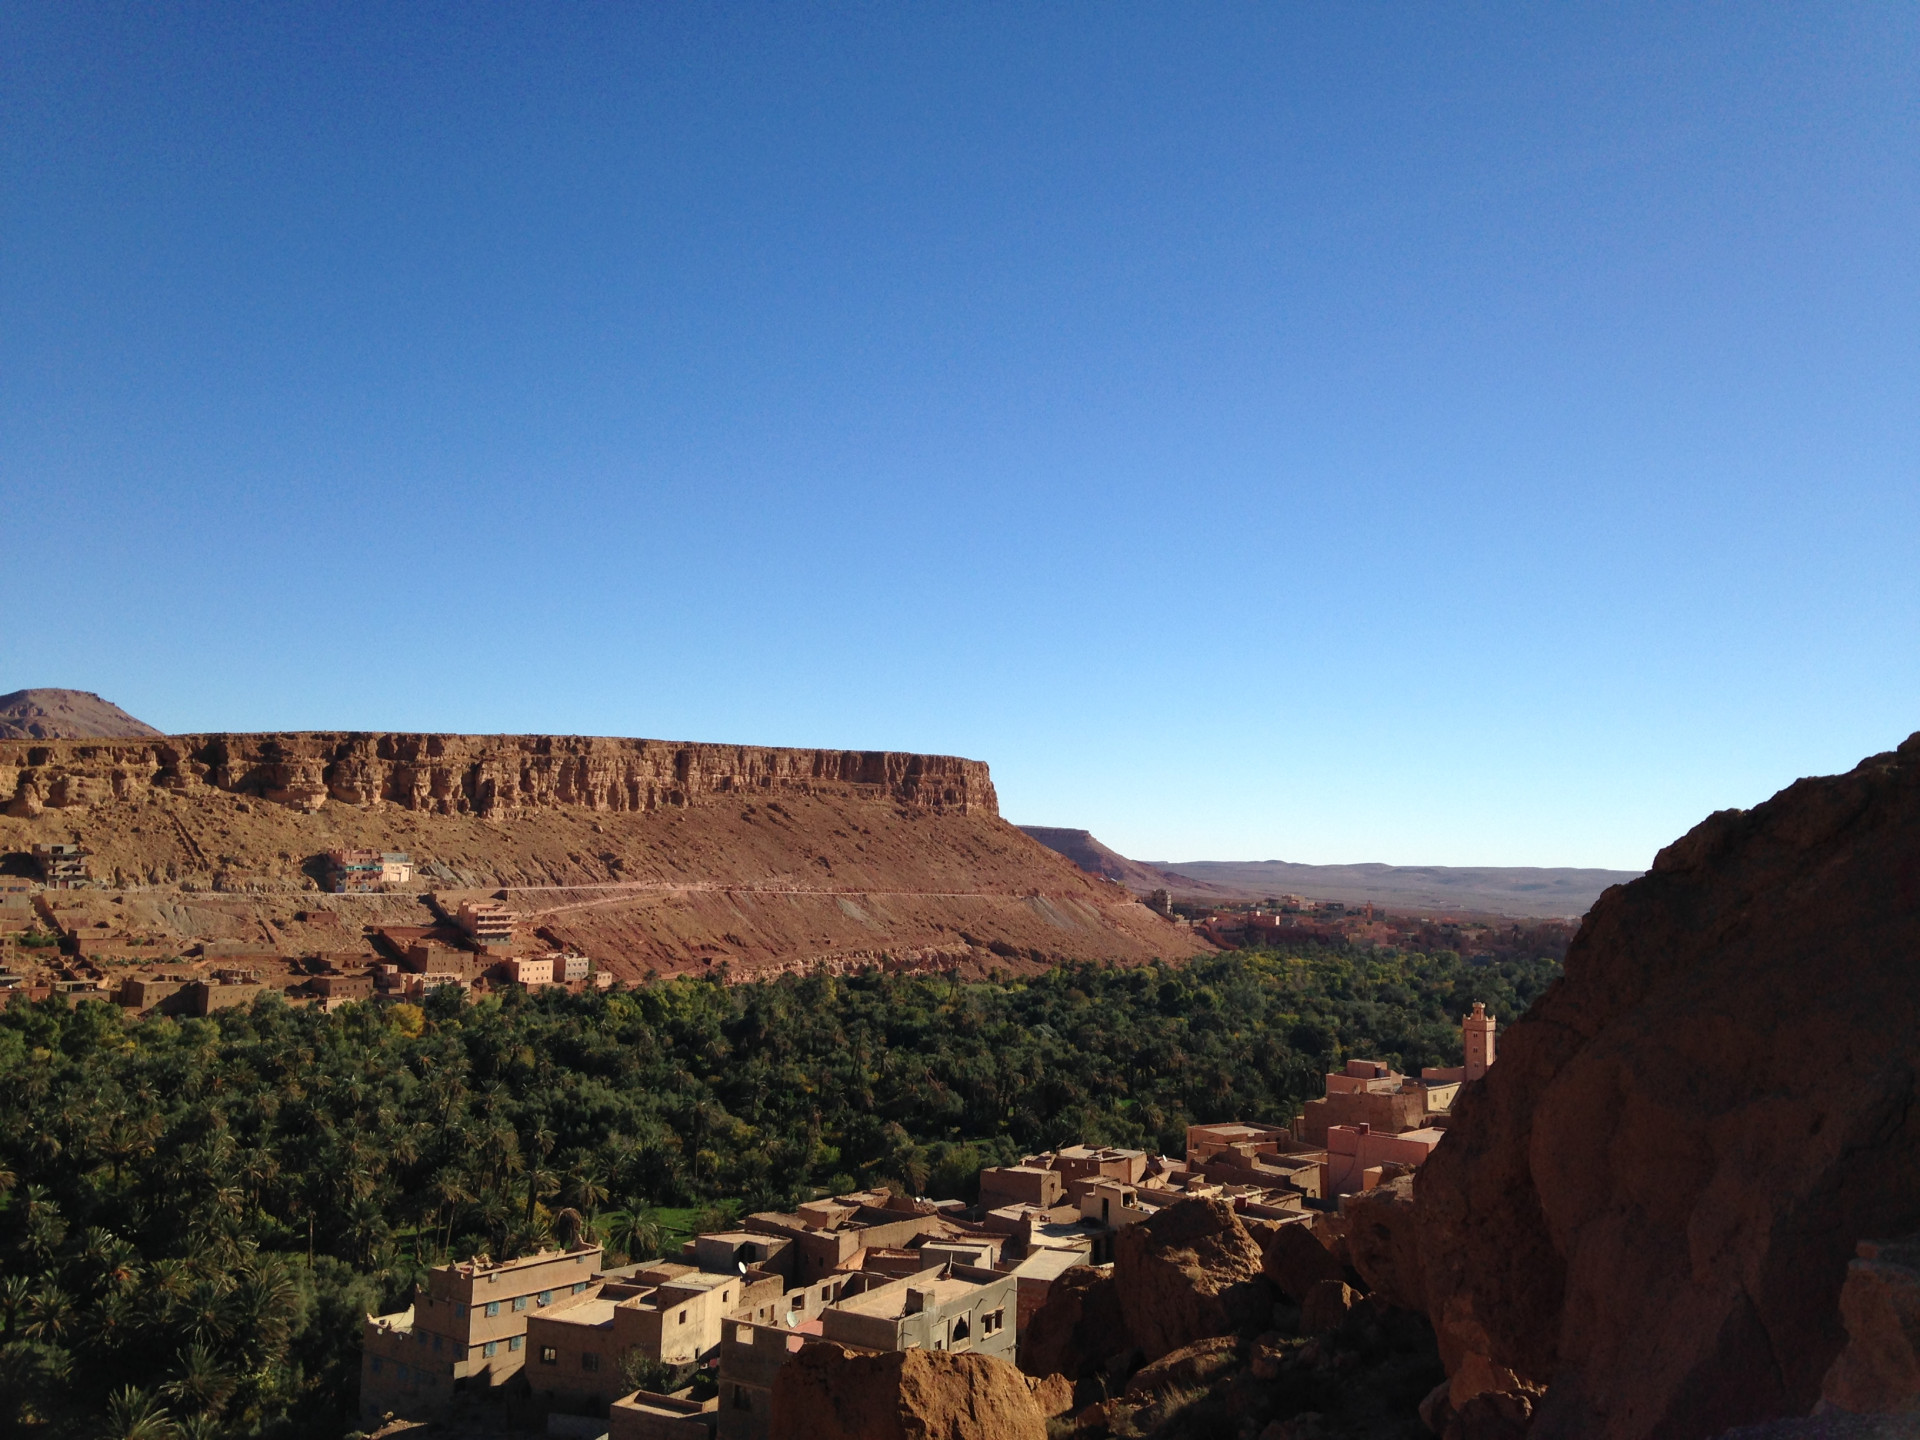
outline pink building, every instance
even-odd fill
[[[1418,1129],[1395,1133],[1383,1133],[1362,1124],[1330,1126],[1327,1138],[1327,1158],[1323,1163],[1323,1194],[1329,1196],[1350,1194],[1375,1188],[1383,1179],[1383,1167],[1390,1164],[1416,1168],[1424,1161],[1446,1132],[1438,1129]]]

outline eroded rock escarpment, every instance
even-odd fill
[[[1920,736],[1842,776],[1801,781],[1750,812],[1718,812],[1660,854],[1648,876],[1602,896],[1569,953],[1564,978],[1502,1037],[1499,1064],[1455,1106],[1452,1132],[1419,1173],[1410,1210],[1417,1228],[1418,1277],[1386,1208],[1379,1229],[1399,1290],[1423,1293],[1461,1406],[1479,1391],[1538,1392],[1533,1436],[1692,1440],[1749,1422],[1809,1412],[1846,1338],[1838,1299],[1857,1241],[1914,1231],[1920,1214]]]
[[[138,930],[149,954],[179,954],[234,927],[291,955],[304,953],[300,927],[329,849],[370,848],[411,854],[419,891],[503,894],[528,940],[584,951],[620,979],[727,966],[736,975],[879,966],[1035,969],[1068,960],[1177,958],[1208,948],[1110,883],[1089,876],[1000,819],[987,766],[957,757],[743,747],[575,737],[288,734],[166,737],[155,741],[0,742],[0,848],[20,867],[33,844],[80,843],[100,884],[137,893],[74,922],[111,933]],[[342,901],[346,938],[324,948],[351,948],[364,924],[396,922],[369,899]]]
[[[11,814],[31,814],[106,798],[133,798],[152,786],[186,792],[199,784],[307,809],[333,802],[360,807],[391,805],[434,813],[492,816],[525,808],[572,806],[615,813],[694,804],[706,798],[827,789],[860,793],[938,811],[997,814],[997,803],[985,763],[950,756],[735,746],[596,737],[303,732],[160,737],[150,742],[25,741],[0,744],[0,779]]]

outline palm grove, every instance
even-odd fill
[[[8,1426],[50,1438],[340,1434],[352,1415],[361,1315],[393,1306],[431,1262],[481,1251],[505,1257],[580,1221],[618,1251],[652,1253],[655,1205],[780,1208],[820,1191],[886,1183],[936,1195],[966,1195],[981,1167],[1078,1140],[1181,1152],[1189,1120],[1286,1120],[1344,1055],[1384,1057],[1404,1068],[1457,1061],[1457,1016],[1476,998],[1504,1017],[1519,1014],[1559,971],[1551,956],[1471,965],[1454,955],[1312,948],[1297,954],[1238,953],[1172,966],[1063,968],[1030,979],[971,983],[935,976],[792,977],[746,986],[683,978],[593,995],[505,993],[469,1006],[445,991],[424,1007],[361,1005],[326,1014],[270,1000],[205,1019],[127,1021],[106,1004],[16,1006],[0,1015],[0,1409]]]

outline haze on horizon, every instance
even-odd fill
[[[916,7],[269,7],[196,11],[25,3],[0,20],[0,478],[18,598],[0,646],[0,686],[92,689],[163,730],[372,728],[557,732],[956,753],[988,760],[1010,820],[1082,828],[1134,858],[1636,868],[1703,816],[1891,747],[1920,726],[1919,147],[1920,13],[1909,7]]]

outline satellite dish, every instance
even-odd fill
[[[739,1272],[743,1275],[746,1273],[747,1267],[744,1262],[736,1261],[736,1264]]]

